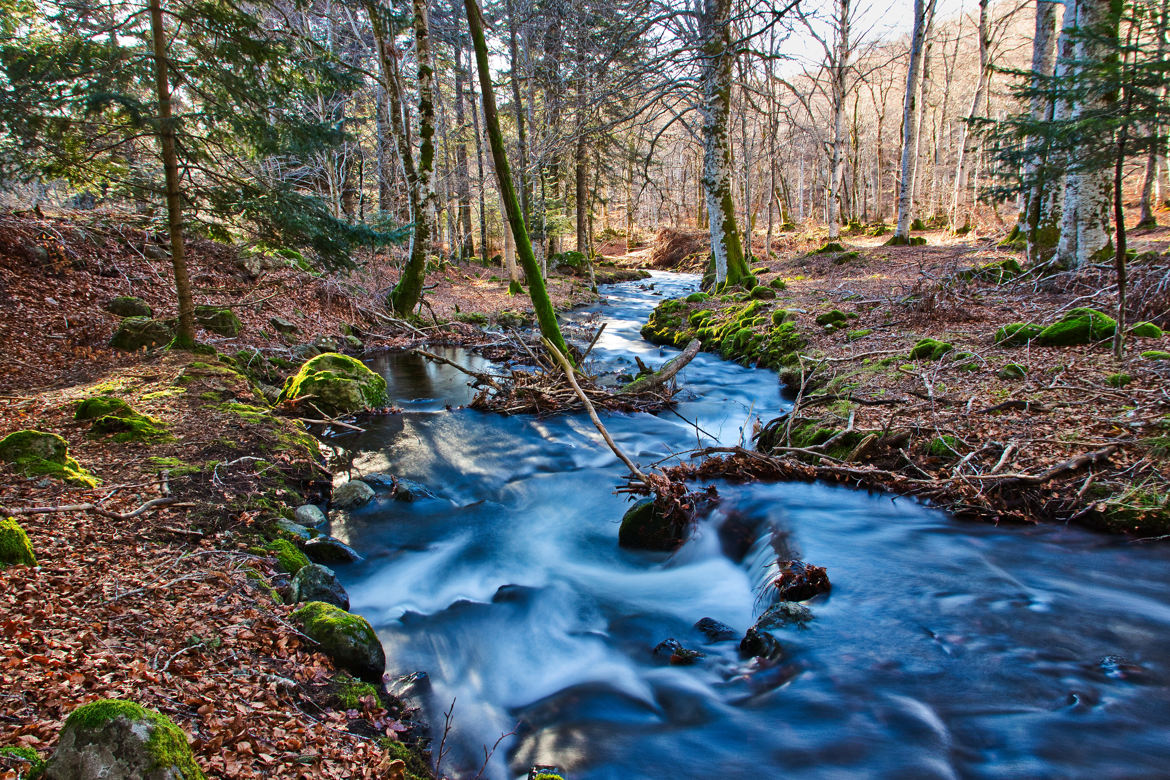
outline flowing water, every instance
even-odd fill
[[[357,611],[371,620],[386,648],[392,675],[426,671],[432,686],[426,702],[438,745],[445,710],[455,701],[443,772],[472,778],[503,733],[483,776],[520,779],[534,763],[558,765],[572,778],[959,777],[1069,778],[1170,776],[1169,549],[1061,527],[998,527],[960,522],[911,500],[818,484],[718,484],[722,501],[676,555],[630,552],[617,547],[618,522],[628,503],[613,492],[624,470],[583,414],[550,418],[504,417],[455,408],[471,399],[464,374],[410,355],[389,355],[374,361],[404,413],[373,422],[367,433],[334,440],[358,474],[391,474],[425,486],[411,503],[380,497],[359,511],[331,517],[333,533],[366,555],[365,561],[337,568]],[[605,416],[604,421],[621,448],[644,466],[704,442],[738,443],[755,418],[771,419],[785,408],[775,374],[700,355],[680,374],[685,396],[676,413]],[[833,593],[809,604],[816,618],[805,628],[777,629],[786,657],[770,667],[739,659],[734,641],[709,645],[691,625],[708,616],[745,631],[763,607],[761,591],[778,551],[828,568]],[[605,303],[572,313],[576,322],[609,323],[594,352],[604,368],[628,368],[634,354],[656,366],[676,352],[641,342],[637,330],[657,302],[695,289],[695,277],[657,273],[652,280],[611,286]],[[669,636],[706,654],[693,666],[669,666],[652,656],[652,647]],[[489,366],[483,359],[455,349],[446,354],[478,369]]]

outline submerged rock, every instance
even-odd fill
[[[308,558],[317,563],[336,564],[354,562],[362,558],[353,548],[334,538],[325,536],[319,536],[304,543],[302,547]]]
[[[385,669],[385,655],[384,650],[373,628],[363,617],[352,614],[333,605],[318,601],[309,603],[292,613],[292,617],[301,623],[307,635],[319,643],[321,651],[332,659],[340,666],[366,681],[380,682]]]
[[[709,642],[720,642],[733,640],[739,637],[737,632],[729,626],[721,622],[709,617],[705,617],[694,623],[694,628],[704,635]]]
[[[336,415],[350,414],[366,409],[386,406],[388,402],[385,379],[354,358],[331,352],[318,355],[305,362],[296,374],[287,379],[281,393],[280,401],[294,401],[304,398],[327,414]]]
[[[202,780],[206,777],[195,762],[185,733],[166,716],[132,702],[117,700],[100,700],[76,708],[66,720],[56,749],[48,764],[44,777],[48,780]]]
[[[625,548],[660,551],[672,551],[678,548],[683,541],[682,534],[672,521],[663,517],[656,507],[653,499],[647,498],[636,502],[623,516],[619,532],[619,545]]]
[[[691,665],[698,659],[704,656],[702,652],[686,648],[674,638],[669,638],[659,643],[653,650],[653,655],[657,658],[666,660],[673,665]]]
[[[322,565],[312,563],[299,570],[290,583],[289,590],[290,598],[293,604],[318,601],[329,604],[343,610],[349,610],[350,603],[348,595],[332,570]]]
[[[359,480],[351,480],[334,489],[331,502],[334,507],[346,509],[362,506],[372,500],[375,494],[372,488],[364,482]]]
[[[781,658],[783,651],[780,642],[770,633],[753,627],[748,630],[739,645],[740,655],[746,657],[755,657],[773,660]]]
[[[770,629],[790,625],[801,625],[805,624],[813,619],[813,614],[811,610],[802,604],[791,601],[781,601],[768,609],[758,618],[755,625],[755,629]]]
[[[825,569],[797,560],[779,561],[780,574],[771,582],[779,601],[805,601],[821,593],[829,592],[831,585]]]

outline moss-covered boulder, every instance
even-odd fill
[[[758,285],[750,290],[750,296],[752,299],[763,300],[768,300],[775,299],[776,293],[774,289],[770,287],[761,285]]]
[[[1158,350],[1151,350],[1140,353],[1141,357],[1148,360],[1159,361],[1166,361],[1170,360],[1170,352]]]
[[[847,315],[839,310],[834,309],[830,311],[820,314],[815,318],[815,322],[819,325],[827,327],[831,326],[835,328],[839,328],[846,324],[848,320]]]
[[[279,538],[269,543],[265,548],[273,554],[282,570],[289,574],[295,575],[305,566],[309,565],[310,561],[305,554],[287,539]]]
[[[1047,346],[1068,346],[1086,344],[1111,338],[1116,330],[1117,324],[1114,319],[1103,313],[1090,308],[1079,307],[1070,310],[1058,321],[1043,329],[1035,338],[1036,343]]]
[[[233,337],[237,336],[242,328],[242,324],[237,316],[230,308],[207,305],[197,305],[194,312],[196,324],[203,329],[222,336]]]
[[[1163,331],[1160,327],[1153,323],[1147,321],[1134,324],[1130,330],[1130,334],[1135,337],[1142,338],[1160,338],[1164,335]]]
[[[25,531],[13,517],[0,519],[0,568],[9,565],[36,566],[37,562],[31,542]]]
[[[1000,379],[1008,380],[1023,379],[1027,374],[1027,369],[1022,365],[1014,363],[1010,363],[1003,366],[999,371],[997,375]]]
[[[385,379],[354,358],[335,353],[325,353],[309,359],[296,374],[286,379],[278,401],[290,401],[307,400],[327,414],[340,415],[355,413],[364,409],[382,407],[388,404]]]
[[[780,277],[776,277],[771,280],[768,285],[770,287],[777,290],[783,290],[787,288],[787,285],[784,279]]]
[[[974,280],[987,282],[995,284],[1003,284],[1024,273],[1016,258],[1005,258],[961,271],[957,274],[958,278],[970,281]]]
[[[135,351],[169,344],[174,338],[172,327],[163,321],[144,316],[131,316],[122,320],[109,342],[109,346],[128,351]]]
[[[48,780],[185,780],[202,780],[206,777],[195,762],[185,733],[166,716],[132,702],[119,700],[101,700],[77,707],[65,721],[56,750],[48,763],[44,777]]]
[[[320,644],[320,650],[343,668],[364,680],[372,682],[380,682],[385,670],[385,655],[384,650],[373,628],[363,617],[354,615],[331,604],[317,601],[309,603],[292,613],[292,617],[302,624],[305,634]]]
[[[840,242],[831,241],[827,242],[815,251],[816,254],[830,254],[841,253],[846,251],[845,247]]]
[[[153,313],[152,309],[148,303],[140,297],[132,296],[117,296],[106,303],[103,307],[106,311],[121,317],[151,317]]]
[[[924,338],[918,342],[911,350],[909,354],[910,359],[917,360],[921,360],[938,361],[955,348],[951,343],[938,340],[931,338]]]
[[[994,336],[994,343],[1005,346],[1022,346],[1038,336],[1044,330],[1042,326],[1030,323],[1012,323],[998,328]]]
[[[343,610],[349,610],[349,596],[331,568],[318,564],[312,563],[301,568],[293,578],[289,587],[289,595],[292,603],[321,602],[331,605]]]
[[[110,435],[116,442],[149,442],[162,440],[168,438],[166,426],[156,418],[139,413],[124,400],[116,397],[103,395],[85,399],[79,403],[75,412],[75,419],[82,421],[92,420],[91,432],[96,435]]]
[[[1106,383],[1110,386],[1116,388],[1122,388],[1129,384],[1133,381],[1132,377],[1128,374],[1123,372],[1111,374],[1106,377]]]
[[[619,545],[625,548],[658,551],[673,551],[683,543],[683,530],[657,510],[654,500],[649,497],[636,502],[623,516],[619,532]]]
[[[97,483],[96,479],[81,468],[75,459],[68,455],[68,446],[65,440],[56,434],[32,430],[23,430],[12,433],[0,440],[0,461],[12,464],[17,471],[29,476],[48,476],[86,487],[94,487]]]

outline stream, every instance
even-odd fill
[[[1168,638],[1170,634],[1170,548],[1058,526],[1001,527],[963,522],[909,499],[819,484],[717,484],[722,501],[701,520],[694,536],[674,555],[626,551],[617,546],[618,523],[629,501],[613,492],[625,471],[583,413],[546,418],[506,417],[457,408],[471,399],[466,375],[411,354],[388,354],[371,361],[404,413],[371,421],[365,433],[334,438],[356,475],[392,474],[415,483],[413,502],[392,500],[380,486],[378,499],[352,513],[331,513],[331,531],[366,557],[337,569],[355,610],[369,619],[384,643],[392,677],[425,670],[431,681],[426,703],[437,753],[447,708],[455,701],[442,772],[472,778],[503,735],[482,776],[523,779],[533,764],[557,765],[570,780],[758,777],[1037,778],[1170,777]],[[678,412],[602,416],[610,434],[641,467],[714,440],[729,445],[750,437],[752,420],[775,418],[786,406],[775,374],[701,354],[681,372]],[[713,617],[743,633],[767,605],[762,596],[778,551],[827,568],[833,592],[808,603],[815,617],[807,626],[775,629],[786,656],[772,666],[739,659],[735,640],[709,644],[692,624]],[[632,372],[633,355],[656,367],[678,351],[647,344],[637,333],[655,304],[698,288],[695,276],[656,272],[650,280],[608,286],[602,303],[574,311],[566,319],[592,327],[609,322],[591,357],[592,369]],[[670,637],[706,655],[692,666],[670,666],[652,654],[655,644]],[[479,370],[491,367],[482,357],[452,348],[442,354]]]

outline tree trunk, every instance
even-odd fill
[[[979,12],[978,31],[980,68],[977,86],[966,122],[960,127],[960,138],[952,198],[950,218],[952,229],[972,225],[974,205],[967,212],[960,226],[959,213],[963,196],[967,188],[970,159],[975,143],[969,129],[971,121],[983,115],[990,73],[990,33],[989,0],[979,0]],[[1048,0],[1037,0],[1036,41],[1033,54],[1033,71],[1037,72],[1037,49],[1042,48],[1041,31],[1041,22],[1048,10],[1043,6],[1053,6]],[[1051,62],[1047,72],[1051,73]]]
[[[520,205],[511,176],[499,122],[492,82],[491,68],[480,9],[476,0],[465,0],[468,22],[478,67],[487,134],[494,161],[501,197],[516,244],[517,255],[524,272],[540,329],[543,336],[567,357],[570,353],[565,344],[529,239]]]
[[[168,213],[168,223],[179,318],[178,330],[172,345],[180,349],[190,349],[195,346],[194,329],[194,307],[185,254],[180,177],[176,145],[175,121],[172,115],[171,95],[168,76],[167,44],[160,0],[149,0],[153,54],[153,66],[158,106],[158,124],[157,135],[160,145],[165,177],[165,197]]]
[[[479,218],[480,243],[483,260],[487,261],[490,256],[487,226],[487,214],[485,198],[485,183],[484,160],[481,132],[479,122],[479,111],[475,86],[475,79],[471,74],[469,61],[469,75],[468,84],[471,101],[471,110],[475,140],[477,169]],[[515,278],[514,271],[510,278]]]
[[[466,133],[467,127],[464,100],[464,82],[465,74],[462,61],[463,46],[461,37],[456,40],[454,47],[455,83],[454,87],[455,129],[456,136],[455,149],[455,172],[458,200],[456,226],[459,236],[457,242],[459,259],[465,259],[475,255],[472,219],[472,209]],[[454,0],[456,17],[460,8],[459,0]]]
[[[1025,170],[1025,181],[1031,181],[1023,216],[1028,243],[1027,256],[1032,263],[1042,261],[1042,256],[1054,249],[1058,236],[1058,225],[1052,221],[1053,211],[1049,210],[1045,219],[1044,203],[1052,176],[1049,170],[1048,152],[1041,140],[1029,139],[1029,145],[1032,149]],[[1056,23],[1059,4],[1048,0],[1037,0],[1032,65],[1032,87],[1038,90],[1048,78],[1054,75],[1056,59]],[[1030,111],[1033,121],[1051,121],[1054,109],[1052,102],[1037,94],[1031,101]]]
[[[833,58],[831,95],[833,122],[833,138],[831,146],[830,173],[830,196],[828,223],[829,239],[835,241],[840,237],[841,214],[841,192],[845,158],[844,149],[846,141],[845,118],[846,86],[850,52],[849,43],[851,0],[836,0],[837,9],[835,54]]]
[[[521,66],[518,39],[519,13],[517,6],[519,0],[509,0],[509,49],[511,64],[511,87],[513,95],[513,103],[517,128],[519,161],[520,167],[520,195],[524,218],[526,225],[531,221],[531,211],[532,189],[528,172],[529,166],[527,136],[521,91],[519,70]]]
[[[731,166],[729,136],[729,122],[732,76],[735,53],[731,48],[730,21],[731,0],[704,0],[698,28],[702,39],[700,55],[701,70],[704,161],[702,181],[709,220],[709,229],[717,284],[735,284],[748,273],[737,223],[731,188]]]
[[[927,14],[933,14],[934,0],[914,0],[914,27],[912,32],[909,63],[903,111],[903,130],[901,164],[901,175],[897,205],[897,223],[894,239],[908,240],[913,200],[915,158],[918,142],[918,102]]]
[[[1156,226],[1156,221],[1153,211],[1157,189],[1159,170],[1164,163],[1163,155],[1164,145],[1151,145],[1147,158],[1145,175],[1141,194],[1139,228]],[[1158,60],[1164,62],[1170,52],[1170,38],[1168,38],[1168,25],[1170,25],[1170,0],[1163,0],[1156,23]],[[1165,101],[1167,94],[1164,84],[1159,90],[1161,98]]]

